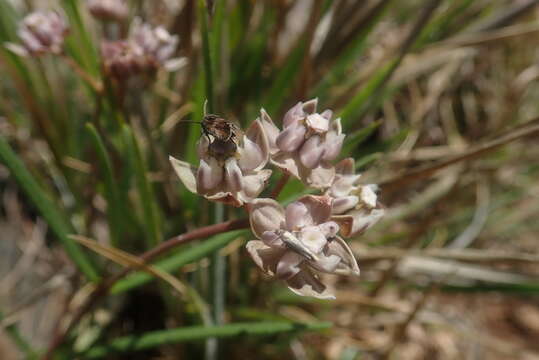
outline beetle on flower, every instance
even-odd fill
[[[218,141],[211,135],[201,137],[197,147],[200,163],[198,169],[186,162],[170,157],[170,161],[183,184],[193,193],[197,193],[212,201],[220,202],[238,207],[255,199],[263,190],[272,171],[264,168],[269,158],[269,145],[264,129],[260,121],[254,121],[241,139],[232,138],[228,141]]]

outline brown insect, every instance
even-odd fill
[[[204,116],[202,123],[201,123],[204,135],[206,135],[211,143],[212,141],[209,136],[213,136],[215,140],[226,141],[224,142],[232,141],[236,142],[239,134],[239,128],[234,124],[217,115],[209,114]]]
[[[233,123],[213,114],[205,115],[201,124],[203,130],[203,134],[208,138],[209,144],[208,151],[211,156],[217,159],[224,160],[232,156],[236,153],[239,140],[241,136],[241,129]]]

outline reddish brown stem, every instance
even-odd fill
[[[140,255],[141,260],[148,262],[163,254],[169,250],[197,239],[204,238],[217,234],[235,230],[247,228],[250,225],[248,219],[240,219],[220,223],[199,228],[194,230],[172,238],[164,242],[152,249]],[[59,330],[49,345],[47,352],[43,355],[42,360],[51,360],[54,352],[65,340],[68,334],[86,313],[90,311],[93,307],[102,297],[106,295],[115,282],[126,276],[133,268],[127,267],[119,273],[101,281],[96,287],[83,304],[78,308],[65,330]]]
[[[273,190],[270,196],[272,199],[276,199],[279,195],[288,181],[290,177],[290,174],[286,173],[283,173],[277,184]]]

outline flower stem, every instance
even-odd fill
[[[143,261],[148,262],[176,247],[197,239],[204,238],[221,233],[247,228],[250,225],[248,219],[238,219],[224,222],[199,228],[194,230],[174,237],[162,243],[150,250],[142,254],[140,257]],[[65,340],[68,334],[87,312],[91,310],[96,303],[109,292],[110,288],[119,280],[127,275],[134,268],[128,267],[119,273],[101,281],[94,289],[92,293],[78,309],[65,329],[65,330],[56,331],[57,334],[49,345],[47,352],[43,355],[42,360],[51,360],[54,352]]]
[[[76,62],[70,57],[62,53],[60,56],[74,72],[78,75],[93,89],[96,94],[102,94],[104,90],[103,84],[98,80],[94,78],[87,72]]]
[[[283,173],[281,177],[273,190],[270,196],[272,199],[276,199],[279,195],[287,183],[290,177],[290,174],[286,173]]]

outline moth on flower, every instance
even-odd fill
[[[319,196],[307,195],[288,205],[285,209],[273,199],[256,199],[251,203],[250,220],[252,231],[259,240],[252,240],[247,243],[246,248],[257,265],[267,274],[285,281],[290,289],[298,295],[314,297],[324,299],[334,299],[332,292],[320,279],[319,273],[350,275],[359,275],[360,270],[351,250],[343,239],[337,235],[340,229],[338,224],[331,220],[331,211],[332,199],[328,196]]]
[[[243,134],[236,125],[216,115],[206,115],[202,123],[203,135],[198,142],[197,150],[200,161],[198,169],[186,162],[169,157],[174,169],[182,182],[191,192],[199,194],[211,201],[220,202],[238,207],[255,199],[263,190],[271,174],[271,170],[264,169],[269,159],[269,147],[267,137],[260,121],[256,120]]]
[[[342,132],[340,117],[332,121],[332,111],[328,109],[321,113],[317,112],[318,99],[313,99],[306,102],[299,102],[284,115],[283,122],[283,131],[279,130],[267,113],[262,109],[260,118],[265,128],[269,138],[272,164],[291,174],[309,186],[322,189],[330,186],[335,176],[335,170],[331,162],[336,159],[341,150],[345,135]]]

